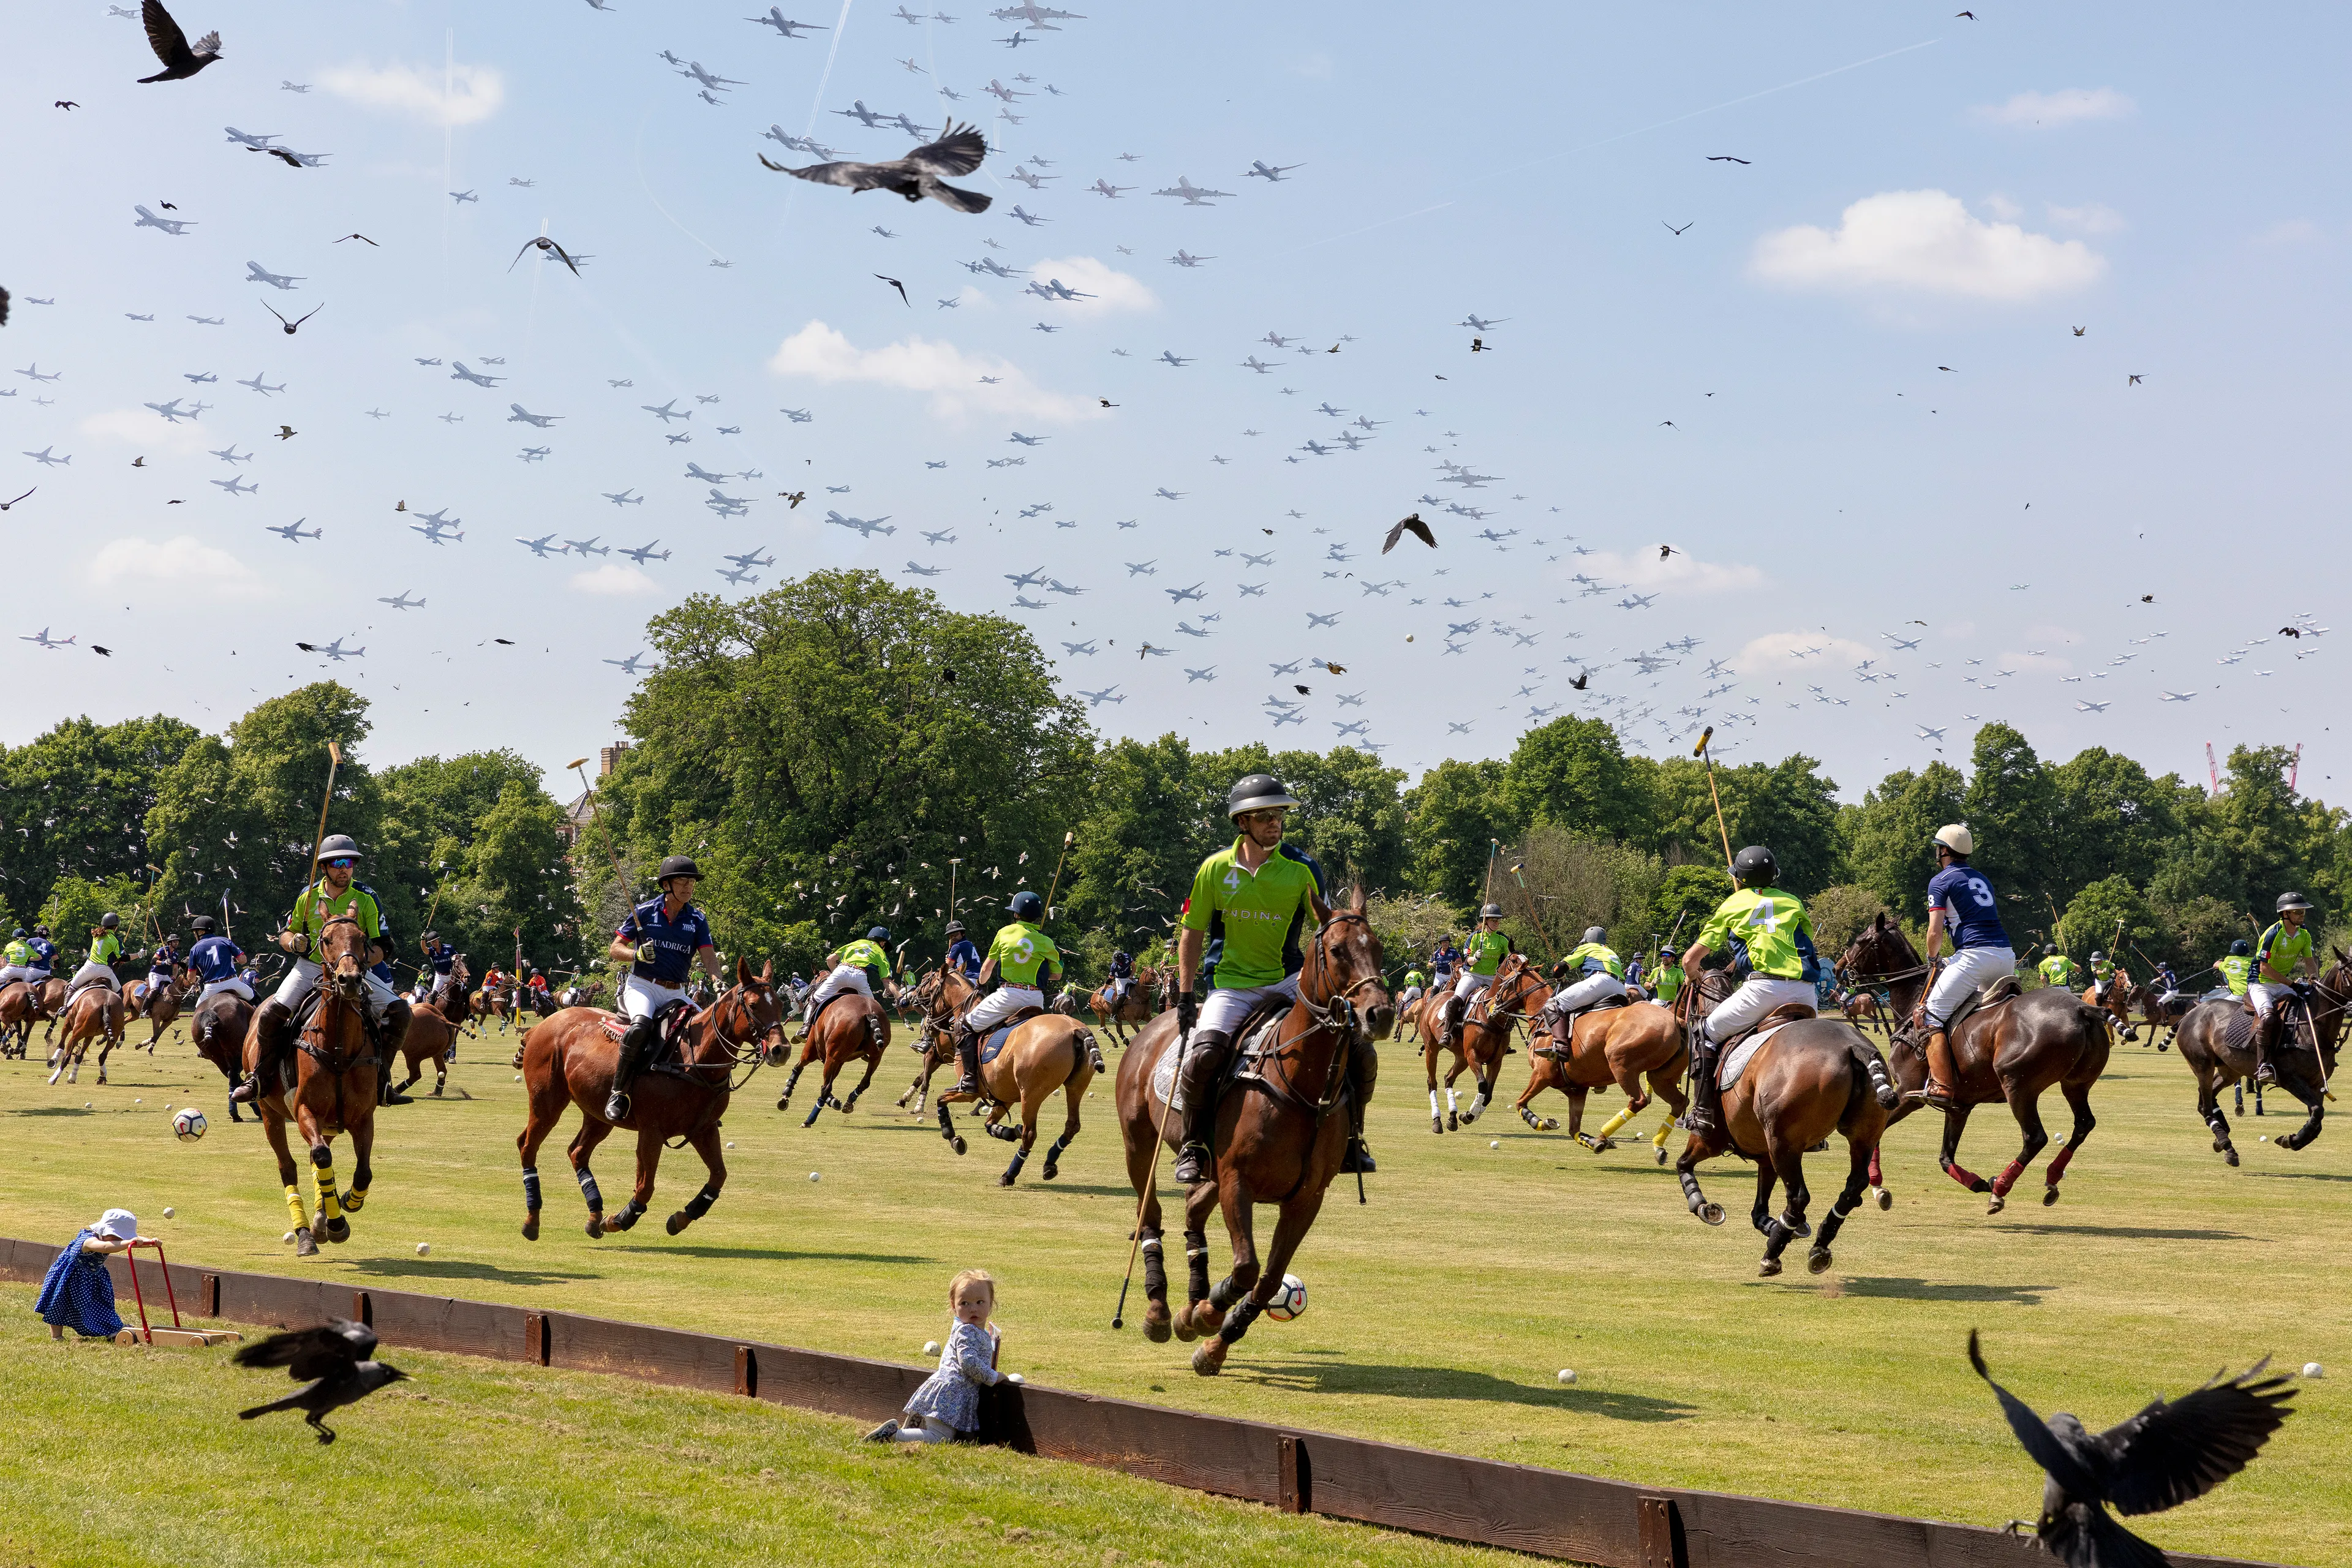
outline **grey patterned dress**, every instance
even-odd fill
[[[960,1433],[971,1433],[979,1428],[978,1390],[981,1385],[992,1385],[1003,1380],[993,1364],[998,1343],[990,1331],[979,1326],[957,1321],[942,1351],[938,1370],[921,1384],[907,1404],[907,1413],[939,1421]]]

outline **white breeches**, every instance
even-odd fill
[[[1780,979],[1751,974],[1747,981],[1709,1013],[1705,1026],[1708,1038],[1718,1043],[1753,1025],[1774,1010],[1795,1002],[1811,1008],[1816,1004],[1816,992],[1812,984],[1800,979]]]
[[[2248,994],[2257,1014],[2266,1016],[2273,1007],[2294,995],[2291,985],[2268,984],[2256,981],[2250,983]]]
[[[1625,984],[1604,971],[1591,975],[1556,993],[1544,1011],[1555,1019],[1573,1010],[1589,1006],[1605,998],[1625,994]]]
[[[1041,988],[1003,984],[974,1005],[964,1016],[963,1021],[968,1030],[976,1037],[982,1037],[1013,1015],[1024,1009],[1045,1007],[1045,998]]]
[[[1424,993],[1421,986],[1408,986],[1396,999],[1395,1005],[1401,1015],[1408,1010],[1422,998]]]
[[[622,1011],[632,1019],[650,1018],[673,1003],[689,1000],[685,988],[665,986],[633,973],[625,977],[621,990]]]
[[[870,998],[873,994],[870,980],[866,971],[853,965],[840,964],[835,967],[810,995],[808,1001],[811,1011],[845,990],[853,990]]]
[[[16,965],[0,966],[0,988],[11,983],[20,981],[37,988],[50,978],[50,971]]]
[[[314,989],[321,967],[309,959],[297,957],[290,961],[288,973],[275,994],[275,1000],[291,1011]],[[396,998],[396,994],[389,984],[370,972],[362,972],[371,1013],[379,1017]]]
[[[1940,1028],[1969,994],[1999,978],[2013,975],[2016,967],[2013,949],[1987,947],[1958,950],[1946,958],[1927,999],[1926,1011],[1929,1028]]]
[[[1213,988],[1201,1003],[1196,1031],[1215,1031],[1231,1039],[1260,1001],[1275,997],[1295,1001],[1297,995],[1298,976],[1293,973],[1274,985],[1253,988]]]
[[[1461,974],[1454,986],[1453,994],[1456,998],[1467,1000],[1486,989],[1492,984],[1493,976],[1478,974],[1465,968]]]
[[[110,987],[117,986],[118,981],[114,972],[109,965],[93,961],[84,963],[76,972],[69,984],[71,987],[79,987],[91,981],[101,981]]]
[[[214,995],[224,993],[230,993],[239,996],[249,1004],[254,1001],[253,990],[241,977],[233,976],[224,980],[208,982],[204,986],[196,1002],[199,1008]]]

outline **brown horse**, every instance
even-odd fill
[[[25,981],[13,981],[0,990],[0,1056],[13,1056],[22,1060],[27,1054],[32,1026],[46,1019],[53,1023],[57,1008],[62,1002],[67,983],[62,979],[53,977],[36,985]]]
[[[1000,1185],[1013,1186],[1035,1143],[1040,1106],[1057,1088],[1066,1090],[1066,1112],[1064,1131],[1048,1148],[1042,1173],[1048,1182],[1059,1175],[1058,1160],[1080,1131],[1080,1108],[1093,1077],[1106,1069],[1095,1036],[1076,1018],[1050,1012],[1031,1015],[1015,1025],[995,1057],[980,1064],[981,1095],[975,1113],[984,1117],[982,1130],[993,1138],[1020,1143],[1010,1164],[999,1178]],[[914,1084],[898,1103],[916,1098],[918,1113],[932,1070],[955,1059],[952,1023],[973,1001],[975,990],[959,972],[943,972],[928,977],[918,992],[925,1010],[919,1028],[923,1062]],[[967,1152],[967,1142],[953,1130],[949,1105],[966,1098],[950,1090],[936,1102],[941,1135],[958,1155]],[[1004,1117],[1016,1105],[1022,1111],[1019,1130],[1004,1124]]]
[[[1860,1028],[1865,1026],[1874,1026],[1885,1034],[1887,1026],[1875,993],[1866,988],[1853,988],[1844,993],[1840,999],[1841,1012],[1847,1022]]]
[[[1451,1045],[1441,1045],[1443,1012],[1452,994],[1450,987],[1419,1003],[1416,1032],[1422,1047],[1433,1134],[1474,1123],[1491,1102],[1504,1057],[1509,1053],[1513,1026],[1534,1015],[1550,997],[1551,990],[1524,955],[1513,952],[1505,958],[1486,991],[1470,1002]],[[1471,1072],[1477,1089],[1468,1110],[1460,1109],[1454,1082],[1465,1069]],[[1439,1109],[1437,1066],[1440,1056],[1449,1053],[1455,1058],[1444,1079],[1446,1108],[1442,1117]]]
[[[1158,1144],[1177,1145],[1183,1129],[1155,1079],[1163,1058],[1177,1070],[1181,1043],[1172,1012],[1146,1026],[1118,1069],[1117,1100],[1129,1173],[1139,1204],[1139,1244],[1145,1257],[1146,1338],[1211,1336],[1192,1356],[1195,1373],[1212,1376],[1276,1293],[1346,1153],[1352,1053],[1370,1050],[1393,1025],[1393,1006],[1382,984],[1381,947],[1367,919],[1361,889],[1317,929],[1298,977],[1298,997],[1278,1021],[1270,1049],[1233,1082],[1218,1107],[1211,1140],[1216,1175],[1187,1194],[1184,1233],[1189,1262],[1187,1308],[1171,1321],[1160,1244],[1160,1212],[1154,1177]],[[1234,1270],[1212,1290],[1209,1283],[1205,1224],[1212,1206],[1220,1206],[1234,1252]],[[1254,1240],[1255,1205],[1278,1205],[1278,1220],[1262,1268]]]
[[[144,1017],[151,1025],[151,1038],[142,1044],[152,1057],[163,1033],[176,1022],[182,1005],[191,994],[168,984],[151,989],[149,981],[142,980],[128,987],[128,1016]]]
[[[823,1081],[803,1126],[812,1126],[828,1105],[849,1115],[879,1068],[891,1038],[891,1016],[882,1002],[855,991],[845,991],[828,1000],[802,1037],[800,1056],[793,1066],[775,1108],[786,1110],[803,1071],[814,1061],[823,1060]],[[832,1089],[842,1068],[853,1060],[864,1060],[864,1072],[845,1100],[836,1099]]]
[[[2073,1111],[2073,1131],[2045,1173],[2044,1205],[2057,1203],[2063,1170],[2096,1124],[2088,1099],[2112,1049],[2105,1013],[2063,987],[2048,986],[2023,993],[1996,985],[1994,1000],[1967,1015],[1949,1037],[1955,1078],[1952,1109],[1947,1110],[1938,1162],[1947,1173],[1970,1192],[1990,1194],[1987,1213],[1997,1214],[2033,1158],[2051,1142],[2038,1110],[2038,1097],[2054,1084]],[[1923,963],[1900,929],[1882,911],[1848,948],[1841,967],[1860,980],[1887,985],[1898,1022],[1887,1058],[1905,1099],[1888,1124],[1901,1121],[1923,1104],[1927,1071],[1921,1009],[1930,982],[1929,966]],[[1957,1148],[1975,1105],[2007,1101],[2024,1136],[2021,1152],[1990,1182],[1958,1163]],[[1871,1184],[1884,1192],[1881,1166],[1873,1157]]]
[[[928,1084],[936,1069],[955,1061],[951,1032],[953,1022],[977,997],[977,987],[959,970],[944,968],[927,974],[912,994],[920,1012],[916,1047],[921,1059],[910,1087],[895,1104],[920,1117],[929,1102]]]
[[[1652,1001],[1582,1013],[1574,1020],[1569,1043],[1557,1042],[1549,1023],[1533,1037],[1530,1078],[1516,1106],[1526,1123],[1539,1131],[1557,1130],[1557,1120],[1537,1116],[1528,1106],[1545,1089],[1558,1089],[1569,1099],[1570,1137],[1597,1153],[1614,1148],[1613,1135],[1651,1103],[1653,1094],[1665,1100],[1670,1112],[1652,1139],[1657,1163],[1665,1164],[1667,1137],[1688,1104],[1681,1081],[1688,1065],[1688,1051],[1671,1009]],[[1580,1126],[1588,1091],[1613,1084],[1624,1092],[1628,1103],[1594,1135],[1582,1132]]]
[[[677,1062],[657,1062],[641,1070],[632,1085],[630,1115],[617,1125],[602,1115],[617,1067],[618,1043],[605,1025],[616,1016],[591,1007],[565,1009],[530,1027],[524,1040],[524,1069],[529,1102],[528,1122],[518,1139],[527,1209],[522,1235],[537,1240],[542,1195],[535,1163],[541,1145],[572,1103],[580,1107],[584,1123],[567,1151],[588,1209],[587,1235],[629,1230],[647,1210],[665,1141],[681,1139],[702,1157],[709,1177],[698,1194],[667,1220],[671,1236],[708,1213],[727,1179],[719,1127],[732,1093],[744,1080],[732,1076],[737,1067],[782,1064],[782,1013],[769,964],[753,975],[747,960],[738,957],[734,984],[688,1022],[677,1038]],[[637,1132],[636,1182],[631,1197],[609,1222],[604,1218],[602,1195],[589,1165],[593,1152],[617,1126]]]
[[[200,1058],[222,1071],[232,1091],[242,1079],[245,1041],[255,1006],[233,992],[222,992],[198,1005],[190,1024],[190,1037]],[[238,1101],[228,1101],[232,1122],[243,1121]]]
[[[405,1079],[393,1088],[395,1094],[403,1093],[423,1077],[424,1064],[430,1062],[436,1075],[432,1095],[441,1097],[446,1086],[446,1073],[457,1032],[457,1025],[442,1014],[435,1004],[418,1004],[412,1009],[411,1021],[399,1047],[399,1055],[408,1072]]]
[[[1122,1051],[1129,1043],[1128,1029],[1139,1029],[1170,1005],[1162,977],[1150,967],[1139,966],[1117,1005],[1112,1004],[1112,987],[1108,983],[1092,994],[1087,1004],[1097,1019],[1109,1029]]]
[[[1711,1226],[1723,1224],[1724,1211],[1704,1198],[1695,1173],[1697,1163],[1727,1151],[1756,1163],[1758,1180],[1751,1220],[1767,1239],[1758,1273],[1768,1278],[1782,1272],[1781,1254],[1790,1240],[1813,1235],[1805,1217],[1811,1196],[1802,1172],[1802,1155],[1837,1131],[1849,1145],[1848,1178],[1808,1252],[1807,1268],[1817,1275],[1832,1266],[1832,1244],[1847,1216],[1860,1204],[1888,1117],[1878,1094],[1888,1092],[1885,1065],[1862,1033],[1847,1022],[1808,1016],[1782,1025],[1755,1047],[1735,1084],[1720,1091],[1720,1132],[1692,1134],[1675,1167],[1691,1213]],[[1691,1028],[1735,988],[1727,969],[1707,969],[1690,974],[1675,1013]],[[1788,1203],[1780,1216],[1769,1215],[1775,1182],[1788,1187]],[[1718,1074],[1735,1053],[1727,1050],[1717,1058]]]
[[[2305,1008],[2291,1008],[2272,1060],[2278,1085],[2305,1105],[2309,1113],[2302,1127],[2271,1140],[2280,1147],[2296,1151],[2315,1141],[2322,1130],[2328,1081],[2333,1078],[2347,1004],[2352,1004],[2352,960],[2338,948],[2336,963],[2321,976]],[[2177,1037],[2181,1058],[2196,1077],[2199,1088],[2198,1112],[2213,1132],[2212,1147],[2233,1167],[2241,1163],[2217,1098],[2221,1089],[2252,1077],[2252,1021],[2241,998],[2200,1002],[2181,1020]]]
[[[338,1244],[349,1238],[348,1215],[362,1209],[372,1183],[372,1153],[380,1060],[366,1019],[369,940],[356,921],[347,916],[328,921],[314,943],[314,960],[320,966],[317,1006],[285,1058],[293,1070],[290,1102],[285,1076],[262,1083],[255,1102],[278,1163],[299,1258],[317,1255],[316,1232]],[[307,1210],[297,1184],[298,1169],[286,1134],[289,1120],[309,1146],[315,1204]],[[356,1166],[349,1192],[337,1193],[331,1141],[342,1131],[351,1134]],[[261,1045],[257,1026],[248,1026],[243,1060],[247,1073],[259,1071]]]
[[[98,1065],[97,1083],[106,1083],[106,1058],[124,1037],[125,1006],[121,992],[116,987],[94,984],[73,994],[58,1019],[65,1025],[64,1036],[48,1058],[53,1069],[47,1081],[54,1086],[64,1074],[67,1083],[75,1083],[90,1039],[102,1040]]]
[[[2109,1015],[2115,1019],[2124,1040],[2132,1042],[2137,1038],[2132,1015],[2136,988],[2127,973],[2118,963],[2105,985],[2104,999],[2100,998],[2098,987],[2095,985],[2083,992],[2080,998],[2084,1003]]]

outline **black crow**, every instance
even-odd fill
[[[205,34],[192,49],[183,30],[159,0],[142,0],[142,21],[151,47],[165,68],[155,75],[137,79],[142,83],[180,79],[193,76],[221,57],[220,37],[217,31]]]
[[[814,182],[832,184],[860,192],[876,188],[892,190],[912,203],[929,196],[959,211],[973,215],[986,210],[992,201],[989,195],[945,184],[941,177],[968,175],[979,167],[988,152],[984,137],[975,127],[950,122],[940,139],[918,147],[900,159],[878,163],[831,162],[795,169],[759,157],[764,167]]]
[[[334,1441],[336,1434],[323,1424],[322,1416],[407,1375],[394,1367],[368,1359],[378,1345],[377,1335],[363,1324],[337,1318],[321,1326],[275,1334],[236,1351],[232,1358],[236,1364],[250,1367],[287,1367],[291,1377],[307,1384],[285,1398],[238,1412],[240,1419],[249,1420],[272,1412],[299,1409],[323,1445]]]

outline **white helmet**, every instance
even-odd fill
[[[1934,836],[1934,842],[1960,856],[1973,855],[1973,837],[1965,824],[1952,824],[1940,828]]]

